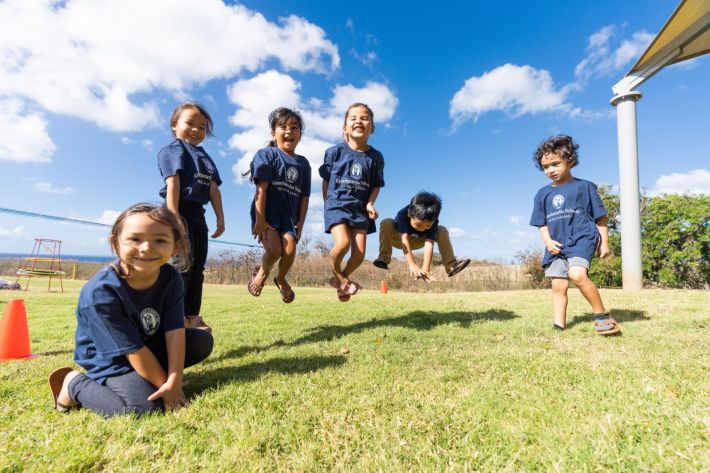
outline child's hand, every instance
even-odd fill
[[[217,219],[217,224],[215,232],[212,234],[211,238],[217,238],[223,234],[225,230],[225,225],[223,217],[222,219]]]
[[[378,217],[378,213],[376,209],[375,208],[373,203],[367,203],[366,208],[368,213],[368,217],[373,220],[376,220]]]
[[[606,242],[604,242],[600,245],[599,250],[599,257],[601,258],[605,258],[611,255],[611,250],[609,244]]]
[[[547,250],[551,253],[549,254],[555,255],[559,254],[564,246],[560,243],[556,241],[552,240],[549,240],[546,244]]]
[[[428,277],[427,273],[424,272],[419,266],[414,263],[410,263],[409,266],[410,275],[416,280],[422,278],[420,279],[425,279],[425,276]]]
[[[430,276],[430,275],[428,271],[422,271],[422,273],[418,279],[422,279],[424,281],[428,283],[435,280]]]
[[[263,234],[268,230],[276,230],[265,221],[266,220],[261,220],[257,219],[253,228],[252,233],[253,237],[256,238],[259,243],[261,243],[263,238]]]
[[[179,409],[187,405],[187,401],[182,390],[182,383],[173,383],[172,379],[169,379],[168,381],[159,387],[157,391],[152,394],[147,398],[149,401],[153,401],[162,397],[166,410],[170,411]]]
[[[297,242],[300,241],[302,230],[302,226],[304,225],[300,222],[298,222],[294,224],[294,226],[296,233],[296,240]]]

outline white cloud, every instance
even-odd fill
[[[153,146],[154,144],[152,140],[148,139],[144,139],[142,140],[141,141],[141,146],[145,149],[149,151],[151,151],[153,150]]]
[[[47,133],[47,123],[42,113],[27,110],[20,99],[12,98],[3,98],[0,92],[0,129],[9,130],[0,142],[0,161],[29,162],[35,162],[48,163],[57,148]]]
[[[36,192],[43,193],[56,194],[61,195],[72,194],[76,192],[76,190],[70,186],[65,187],[61,188],[60,187],[56,187],[52,184],[48,182],[37,182],[32,186]]]
[[[448,227],[449,235],[452,237],[463,237],[468,236],[469,232],[463,229],[455,227],[450,227],[449,229]]]
[[[256,71],[267,62],[276,61],[286,70],[329,74],[339,68],[340,59],[337,47],[327,39],[321,28],[299,17],[290,16],[273,23],[260,14],[241,5],[228,5],[220,0],[193,1],[189,0],[126,0],[119,2],[108,0],[50,0],[40,1],[8,0],[0,3],[0,95],[33,103],[51,113],[79,117],[112,131],[133,131],[160,124],[158,103],[137,96],[158,90],[165,90],[179,97],[188,88],[214,79],[234,77],[245,71]],[[47,142],[43,124],[36,114],[25,114],[25,120],[35,120],[34,129],[40,129]],[[51,141],[43,149],[42,161],[48,161],[52,150]],[[7,159],[7,151],[0,147],[0,155]]]
[[[656,181],[654,187],[647,193],[651,196],[663,194],[710,194],[710,171],[703,169],[697,169],[684,173],[673,173],[669,175],[660,176]]]
[[[326,102],[317,98],[304,99],[299,92],[302,85],[290,76],[274,70],[270,70],[250,78],[237,81],[228,88],[228,99],[238,107],[230,119],[231,123],[241,129],[228,140],[230,148],[242,151],[242,157],[232,166],[235,182],[243,183],[245,179],[241,174],[247,170],[255,152],[266,145],[271,135],[267,119],[270,112],[276,108],[282,106],[299,110],[304,120],[305,130],[297,149],[298,154],[305,156],[311,164],[314,185],[321,182],[317,170],[321,163],[324,151],[330,146],[341,139],[344,114],[348,106],[354,102],[365,102],[374,110],[375,122],[379,125],[388,122],[393,117],[399,101],[389,87],[380,83],[368,82],[362,89],[349,84],[335,86],[332,90],[332,97]],[[316,185],[312,188],[314,195],[319,189]]]
[[[616,26],[609,25],[589,36],[586,56],[575,68],[576,81],[562,86],[556,86],[551,75],[547,70],[535,68],[529,65],[520,66],[512,64],[505,64],[483,74],[469,78],[451,100],[449,105],[449,115],[455,131],[462,123],[471,120],[475,123],[481,115],[495,111],[500,111],[514,118],[527,114],[548,113],[562,114],[574,118],[590,120],[613,118],[613,112],[607,108],[596,111],[583,110],[570,104],[569,93],[583,90],[587,82],[593,78],[612,75],[619,72],[642,53],[654,36],[644,31],[634,32],[630,38],[621,40],[616,48],[611,48],[611,40],[616,37]]]
[[[98,223],[109,224],[107,225],[112,225],[120,214],[120,211],[109,210],[105,210],[98,219],[94,220]]]
[[[121,138],[121,142],[126,145],[130,145],[135,143],[134,142],[131,138],[126,136],[122,136]]]
[[[639,58],[655,36],[643,30],[632,33],[631,38],[622,40],[616,48],[612,49],[611,41],[617,36],[615,25],[608,25],[591,35],[588,40],[587,55],[575,68],[575,76],[583,83],[592,78],[610,76],[619,73],[633,61]]]
[[[510,64],[505,64],[483,74],[469,78],[450,101],[449,114],[455,129],[467,120],[477,121],[481,115],[494,111],[501,111],[512,117],[543,112],[559,112],[572,115],[579,114],[579,110],[567,102],[567,90],[557,88],[549,72],[545,70],[538,70],[529,65],[521,66]]]
[[[510,215],[509,218],[509,222],[514,225],[520,225],[521,223],[521,217],[516,215]]]
[[[0,227],[0,237],[16,237],[25,235],[24,226],[15,226],[17,227],[10,228]]]

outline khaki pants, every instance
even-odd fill
[[[402,250],[401,237],[395,226],[393,219],[388,218],[381,221],[379,228],[379,240],[380,242],[378,259],[390,264],[391,260],[393,246]],[[447,272],[451,270],[456,261],[450,239],[448,230],[440,224],[437,229],[436,240],[437,246]],[[413,237],[409,236],[409,240],[411,249],[415,250],[423,248],[427,238],[423,236]]]

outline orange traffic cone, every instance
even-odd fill
[[[388,290],[387,284],[385,279],[384,279],[382,280],[381,281],[380,288],[380,292],[383,294],[387,294]]]
[[[11,299],[7,303],[0,326],[0,361],[3,361],[20,358],[26,358],[32,356],[25,308],[23,299]]]

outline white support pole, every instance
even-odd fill
[[[628,91],[615,96],[610,103],[617,108],[617,122],[619,165],[622,265],[622,271],[623,289],[627,291],[640,291],[642,287],[641,232],[640,219],[640,203],[636,111],[636,103],[643,95],[637,91]]]

